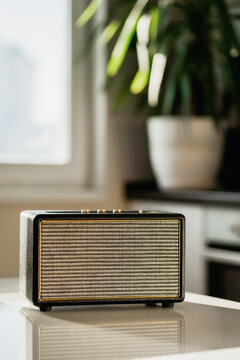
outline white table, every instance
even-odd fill
[[[49,313],[42,313],[28,302],[18,291],[18,279],[0,279],[0,359],[9,360],[55,359],[59,360],[86,359],[148,359],[152,358],[171,359],[233,359],[240,360],[240,303],[187,293],[184,303],[175,304],[174,309],[164,309],[160,306],[150,308],[143,305],[124,305],[82,306],[66,308],[55,308]]]

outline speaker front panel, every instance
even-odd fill
[[[42,303],[47,302],[69,302],[73,301],[86,302],[98,302],[125,301],[160,299],[178,299],[181,294],[181,251],[182,245],[181,222],[177,219],[145,219],[141,220],[125,219],[82,219],[48,219],[39,221],[38,262],[38,301]]]

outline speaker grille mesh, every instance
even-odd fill
[[[179,296],[180,279],[179,261],[180,243],[179,220],[50,220],[44,220],[40,222],[39,261],[40,267],[39,301],[58,300],[83,300],[134,299],[146,299]]]

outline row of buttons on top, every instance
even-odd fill
[[[123,211],[120,209],[114,209],[110,211],[108,211],[105,209],[99,209],[98,208],[97,213],[108,213],[106,212],[115,213],[120,213]],[[94,213],[97,211],[92,211],[89,209],[83,209],[82,208],[81,213],[89,213],[94,212]],[[140,210],[137,212],[142,213],[143,213],[143,210]]]

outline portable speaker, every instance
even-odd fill
[[[175,214],[152,211],[124,211],[118,210],[108,211],[102,210],[92,211],[84,209],[80,211],[25,211],[21,213],[20,260],[20,289],[34,305],[39,306],[41,311],[50,311],[52,306],[63,305],[122,303],[144,303],[151,305],[161,302],[164,307],[173,307],[173,303],[184,299],[184,216],[180,214]]]

